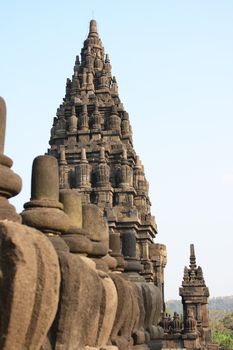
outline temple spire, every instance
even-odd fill
[[[97,23],[93,18],[90,22],[89,33],[88,37],[98,37],[97,24]]]
[[[196,267],[196,258],[195,253],[194,244],[190,244],[190,265],[189,265],[191,269],[196,269],[197,265]]]
[[[116,79],[112,74],[111,62],[108,54],[105,54],[96,21],[92,19],[89,23],[88,32],[83,44],[80,59],[76,57],[74,73],[67,85],[67,96],[62,106],[63,111],[59,112],[58,125],[51,135],[49,153],[58,159],[61,147],[65,149],[67,165],[63,166],[68,175],[68,186],[82,195],[82,203],[96,205],[100,207],[109,224],[109,228],[114,228],[114,235],[119,234],[120,241],[124,234],[130,231],[136,237],[136,259],[142,259],[144,268],[143,277],[148,281],[157,283],[163,295],[163,275],[164,267],[160,261],[164,253],[156,252],[156,260],[151,259],[149,253],[157,231],[155,220],[150,211],[150,202],[148,192],[148,184],[145,177],[143,166],[140,161],[136,161],[136,154],[132,141],[132,132],[128,114],[125,110],[120,98]],[[131,237],[128,242],[132,242]]]

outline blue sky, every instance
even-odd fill
[[[82,44],[88,32],[89,21],[93,16],[98,22],[99,31],[106,52],[110,54],[113,73],[117,78],[121,100],[129,113],[133,130],[135,148],[145,166],[146,176],[150,183],[150,195],[153,213],[156,217],[159,231],[157,241],[167,245],[168,263],[166,270],[166,298],[177,298],[184,265],[188,264],[189,244],[194,243],[196,248],[197,262],[202,265],[206,281],[212,296],[233,295],[232,263],[233,233],[233,82],[233,1],[194,0],[100,1],[38,1],[9,0],[1,4],[0,23],[1,54],[0,59],[0,94],[6,99],[8,106],[7,132],[5,153],[14,159],[14,169],[23,179],[23,192],[12,201],[19,212],[30,196],[30,176],[33,157],[46,152],[53,118],[64,96],[66,78],[71,76],[76,54],[80,53]]]

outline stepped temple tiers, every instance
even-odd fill
[[[143,165],[133,146],[132,131],[128,114],[125,110],[119,96],[116,78],[112,74],[112,69],[109,57],[105,52],[97,30],[96,21],[92,19],[88,36],[81,51],[81,58],[76,57],[72,79],[67,79],[65,96],[53,121],[47,154],[35,158],[32,167],[31,198],[25,205],[22,213],[18,214],[8,200],[21,191],[21,178],[11,170],[12,160],[4,154],[6,108],[4,100],[0,99],[0,264],[1,271],[0,310],[0,349],[7,350],[121,350],[200,349],[219,349],[216,345],[211,343],[207,306],[209,293],[204,280],[202,270],[196,263],[194,245],[190,246],[190,268],[185,267],[180,295],[183,303],[183,316],[176,313],[172,316],[166,314],[164,299],[164,271],[167,259],[165,245],[157,243],[157,228],[155,220],[151,214],[148,187]]]

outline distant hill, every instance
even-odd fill
[[[166,312],[172,315],[174,312],[178,312],[180,314],[184,313],[183,312],[183,310],[181,300],[169,300],[167,301],[166,302]]]
[[[210,298],[209,301],[209,309],[212,315],[212,309],[215,313],[217,311],[221,311],[225,313],[228,312],[233,312],[233,294],[232,296],[218,297]],[[179,300],[168,300],[166,303],[167,312],[173,314],[176,310],[176,312],[181,313],[183,312],[182,307],[181,301]]]
[[[233,294],[232,296],[218,297],[214,298],[210,298],[209,301],[209,309],[214,310],[221,310],[229,312],[233,312]]]

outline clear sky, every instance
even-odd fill
[[[150,195],[153,213],[156,217],[159,231],[156,241],[167,245],[168,259],[166,270],[166,299],[178,298],[178,288],[182,280],[184,264],[188,264],[189,244],[194,243],[196,248],[197,262],[203,267],[204,275],[212,296],[233,295],[232,261],[233,257],[233,55],[233,0],[188,0],[104,1],[54,0],[26,1],[9,0],[1,3],[0,12],[0,37],[1,43],[0,66],[0,94],[6,99],[8,106],[7,132],[5,153],[14,159],[14,169],[23,179],[23,192],[12,201],[19,212],[30,196],[30,176],[33,157],[46,152],[53,118],[64,96],[66,78],[71,77],[76,54],[80,53],[82,44],[88,32],[89,20],[93,17],[97,20],[99,30],[106,52],[110,54],[113,73],[117,78],[121,100],[129,113],[133,130],[135,148],[145,166],[145,172],[150,184]]]

